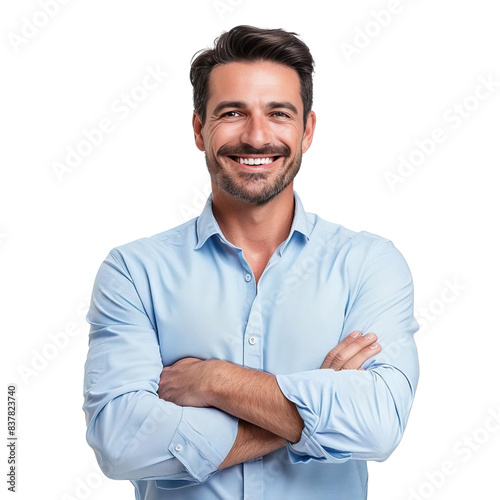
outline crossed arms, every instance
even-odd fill
[[[269,373],[242,367],[229,362],[215,359],[203,360],[195,358],[184,358],[172,365],[163,369],[160,379],[158,393],[161,399],[181,406],[204,407],[214,407],[239,418],[238,433],[233,447],[218,469],[223,469],[233,465],[260,457],[286,445],[286,440],[296,444],[300,439],[304,424],[295,404],[286,398],[281,391],[275,376]],[[355,331],[347,337],[327,354],[320,369],[361,369],[362,364],[381,350],[374,333],[362,336],[360,331]]]
[[[370,258],[364,266],[355,299],[346,311],[341,337],[343,341],[330,352],[320,369],[276,375],[245,368],[222,360],[185,358],[167,368],[163,367],[151,301],[138,293],[138,282],[147,282],[143,266],[133,267],[125,249],[114,249],[99,268],[87,321],[91,324],[89,350],[85,370],[84,405],[87,421],[87,441],[94,450],[103,472],[113,479],[161,480],[165,488],[195,485],[205,481],[220,469],[265,455],[285,445],[291,463],[314,461],[337,463],[349,460],[385,460],[397,445],[406,425],[418,379],[418,363],[413,336],[418,327],[413,315],[413,286],[406,262],[390,242],[379,241],[370,250]],[[347,334],[356,330],[376,333],[381,347],[372,350],[351,351],[371,341],[365,336],[354,339]]]

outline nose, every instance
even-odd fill
[[[272,140],[271,135],[271,130],[265,116],[259,115],[253,115],[248,118],[246,122],[240,138],[241,142],[247,143],[255,148],[260,148],[266,145],[271,144]]]

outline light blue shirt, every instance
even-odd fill
[[[87,439],[104,473],[111,478],[132,480],[137,499],[256,500],[296,500],[313,499],[359,500],[367,498],[367,460],[384,461],[398,445],[406,425],[418,380],[418,360],[413,335],[419,328],[413,314],[413,284],[405,259],[389,240],[367,232],[354,232],[305,211],[296,192],[294,218],[288,238],[275,250],[257,285],[242,250],[225,239],[212,213],[211,195],[201,215],[166,232],[112,249],[97,274],[87,320],[91,326],[84,387]],[[216,408],[182,407],[159,399],[157,392],[161,369],[185,357],[216,358],[275,374],[283,394],[296,404],[305,425],[300,440],[258,459],[217,471],[237,436],[238,419]],[[363,365],[367,371],[319,369],[328,351],[354,330],[376,333],[383,350]]]

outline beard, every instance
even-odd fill
[[[230,196],[245,202],[260,205],[266,204],[287,187],[299,172],[302,160],[302,154],[299,147],[295,156],[290,158],[291,150],[287,145],[279,148],[272,148],[268,147],[258,150],[249,146],[242,145],[240,147],[232,148],[224,146],[219,149],[217,156],[235,156],[249,154],[267,154],[271,156],[281,156],[283,160],[282,166],[278,167],[280,171],[254,172],[244,172],[222,166],[215,155],[205,152],[206,164],[212,180],[216,186],[224,191]]]

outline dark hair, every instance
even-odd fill
[[[241,62],[263,60],[271,61],[289,66],[297,71],[301,85],[301,95],[304,111],[304,127],[312,107],[313,93],[313,85],[312,76],[314,69],[314,61],[307,45],[298,38],[296,33],[284,31],[283,29],[263,29],[246,25],[239,25],[214,40],[214,48],[201,50],[194,55],[191,62],[190,79],[193,86],[193,94],[194,110],[200,117],[202,124],[206,121],[206,107],[209,95],[209,77],[212,70],[215,66],[234,62]]]

